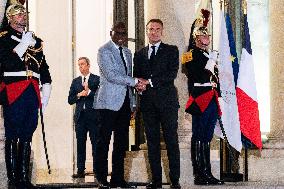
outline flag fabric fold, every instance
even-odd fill
[[[219,58],[219,66],[218,64],[220,86],[221,94],[222,98],[220,103],[220,107],[222,112],[222,117],[221,117],[223,125],[229,144],[233,147],[238,151],[241,152],[242,147],[240,126],[238,110],[237,104],[235,83],[234,78],[233,72],[231,51],[229,43],[229,40],[234,40],[228,38],[234,36],[232,35],[228,36],[228,33],[225,20],[223,11],[221,11],[220,19],[221,21],[220,25]],[[215,129],[215,134],[223,138],[222,131],[221,133],[220,125],[217,124],[217,126]]]
[[[236,91],[238,107],[240,122],[240,126],[242,134],[248,139],[257,147],[260,149],[262,148],[261,134],[260,129],[259,112],[258,107],[256,85],[254,67],[250,38],[249,29],[247,20],[247,16],[245,13],[244,22],[244,46],[242,50],[241,60],[240,62],[238,78]]]

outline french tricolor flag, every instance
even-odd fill
[[[243,135],[248,139],[256,146],[260,149],[262,148],[262,143],[261,139],[260,126],[259,113],[258,106],[256,85],[254,69],[254,65],[252,55],[252,51],[251,47],[249,29],[247,20],[247,16],[245,13],[244,18],[244,46],[242,50],[241,60],[240,62],[238,78],[236,92],[238,108],[240,124],[240,128]]]

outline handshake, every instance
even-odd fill
[[[137,78],[138,80],[137,84],[135,85],[135,89],[140,93],[146,90],[146,86],[151,83],[149,82],[150,81],[142,78],[141,78]]]

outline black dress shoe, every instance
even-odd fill
[[[223,173],[222,177],[223,181],[228,182],[239,182],[243,181],[243,174],[239,173]]]
[[[16,188],[19,189],[36,189],[39,188],[35,186],[29,181],[20,181],[17,186]]]
[[[82,172],[77,172],[77,174],[72,175],[72,178],[85,178],[85,172],[84,171]]]
[[[194,184],[197,185],[209,185],[209,181],[208,178],[203,175],[197,174],[195,174],[194,179]]]
[[[181,189],[181,187],[179,183],[178,182],[176,183],[172,183],[170,186],[171,189]]]
[[[8,181],[8,189],[17,189],[17,182],[13,180],[9,180],[11,181]]]
[[[150,183],[146,185],[146,189],[155,189],[162,188],[162,184],[157,183],[153,182]]]
[[[129,189],[133,188],[137,188],[136,187],[131,185],[124,180],[122,181],[116,182],[110,181],[110,188],[131,188]]]
[[[109,183],[107,181],[103,181],[103,182],[98,181],[98,189],[110,189]]]

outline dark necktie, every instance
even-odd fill
[[[124,58],[122,49],[124,48],[120,47],[119,47],[121,59],[122,59],[126,73],[127,75],[127,69],[126,62]]]
[[[86,77],[84,77],[83,80],[83,86],[85,90],[85,85],[84,85],[86,81]],[[85,97],[84,99],[84,102],[83,109],[86,109],[85,101]]]
[[[155,45],[151,46],[152,50],[150,57],[150,63],[152,64],[154,62],[155,52],[155,46],[153,46]]]
[[[122,59],[126,73],[127,75],[127,68],[126,63],[124,58],[122,49],[124,48],[120,47],[119,47],[121,59]],[[127,99],[129,96],[128,86],[127,88],[126,95]]]
[[[84,76],[82,85],[84,86],[84,84],[86,81],[86,76],[85,78]]]

